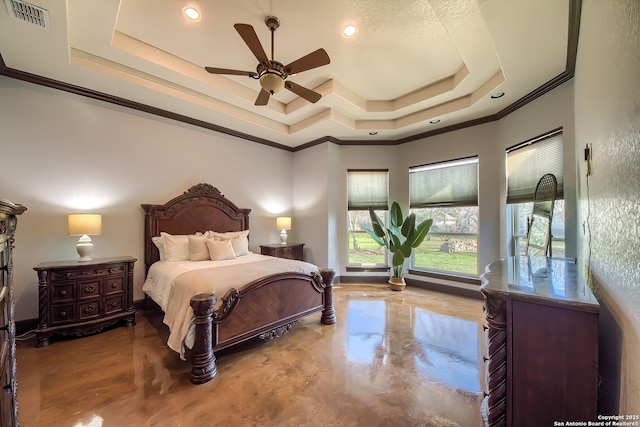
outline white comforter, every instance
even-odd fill
[[[277,258],[250,253],[250,254],[230,260],[218,261],[192,261],[156,262],[150,268],[142,290],[157,303],[165,313],[163,321],[170,329],[170,333],[167,343],[170,348],[179,353],[181,358],[185,360],[185,347],[192,348],[195,336],[194,315],[189,303],[192,297],[201,293],[215,293],[218,297],[218,305],[222,296],[231,288],[239,289],[245,284],[264,276],[266,272],[272,273],[289,271],[305,273],[318,272],[318,267],[306,262]],[[187,280],[179,280],[179,276],[192,271],[217,268],[221,272],[225,271],[224,279],[211,280],[203,283]],[[228,275],[230,268],[219,268],[237,266],[237,274]],[[216,272],[212,270],[205,272],[207,276]]]

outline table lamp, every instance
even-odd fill
[[[291,229],[291,217],[277,217],[276,221],[277,223],[277,228],[281,230],[280,235],[281,244],[286,244],[287,240],[287,233],[286,231]]]
[[[100,214],[70,214],[68,217],[68,234],[71,236],[81,236],[76,246],[77,251],[80,256],[81,257],[77,260],[81,262],[91,261],[92,259],[90,255],[93,250],[93,244],[89,235],[101,235],[102,218]]]

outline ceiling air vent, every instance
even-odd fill
[[[39,26],[43,28],[48,28],[49,20],[48,11],[42,8],[23,1],[15,0],[5,0],[9,13],[13,18],[31,23]]]

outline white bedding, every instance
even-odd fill
[[[158,261],[151,266],[142,289],[150,297],[159,305],[165,314],[163,321],[170,329],[170,335],[167,343],[170,348],[179,353],[181,358],[185,360],[185,347],[192,348],[195,336],[194,317],[190,304],[191,298],[200,293],[215,293],[218,297],[218,306],[222,297],[231,288],[239,289],[243,285],[263,276],[265,271],[270,271],[275,268],[282,272],[289,271],[305,273],[318,272],[318,267],[306,262],[277,258],[251,253],[234,259],[219,261]],[[218,268],[220,272],[229,271],[232,266],[237,268],[237,274],[229,278],[227,273],[224,280],[211,280],[204,284],[187,283],[183,280],[176,286],[176,279],[185,273],[198,270]],[[210,274],[215,274],[213,269]]]

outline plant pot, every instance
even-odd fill
[[[406,285],[405,281],[403,277],[391,277],[388,282],[390,284],[390,288],[395,291],[401,291],[405,289]]]

